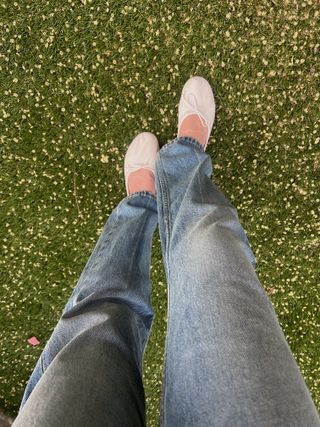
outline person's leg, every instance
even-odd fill
[[[55,427],[59,425],[68,427],[129,426],[145,426],[145,399],[142,378],[142,367],[144,350],[150,332],[153,316],[150,298],[150,265],[152,236],[157,224],[157,206],[154,191],[143,191],[144,181],[137,180],[135,175],[128,183],[129,195],[120,202],[110,215],[106,224],[53,333],[43,351],[26,388],[14,426]]]
[[[318,415],[305,383],[280,327],[272,305],[255,272],[255,260],[235,208],[211,180],[212,168],[211,158],[197,140],[191,137],[178,137],[160,149],[156,163],[156,181],[159,227],[168,286],[168,321],[161,407],[161,425],[167,427],[206,427],[255,427],[260,426],[295,427],[315,427],[320,425]]]

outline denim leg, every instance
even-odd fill
[[[261,285],[255,272],[255,259],[235,208],[211,180],[212,164],[210,157],[195,138],[177,138],[160,149],[156,162],[156,181],[159,228],[168,286],[168,319],[160,425],[167,427],[263,427],[313,427],[320,426],[320,421],[306,385],[281,329],[271,302]]]
[[[18,415],[14,427],[47,427],[66,426],[70,427],[121,426],[145,426],[145,398],[142,380],[142,367],[145,345],[149,335],[154,315],[150,299],[150,265],[152,236],[157,224],[157,209],[156,198],[149,192],[144,191],[135,193],[123,199],[110,215],[106,224],[53,333],[43,351],[26,388]]]

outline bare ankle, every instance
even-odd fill
[[[155,196],[155,180],[154,175],[150,170],[141,168],[136,171],[131,173],[128,177],[128,183],[129,195],[135,192],[142,191],[147,191],[152,192]]]
[[[197,115],[190,115],[184,119],[180,127],[180,129],[178,135],[179,137],[188,136],[193,138],[197,140],[200,144],[204,146],[207,140],[208,134],[208,130],[207,126],[203,126],[200,119]]]

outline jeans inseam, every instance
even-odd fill
[[[44,353],[45,354],[43,351],[40,355],[40,360],[41,370],[41,374],[43,375],[45,371],[46,367],[45,369]]]
[[[139,244],[141,235],[143,231],[145,223],[147,222],[147,217],[145,217],[145,221],[144,221],[142,226],[141,227],[140,231],[136,240],[136,244],[133,249],[132,252],[132,253],[136,253],[135,252]],[[132,268],[132,266],[135,261],[134,257],[131,257],[131,261],[130,265],[127,270],[127,274],[126,279],[128,280],[130,276]],[[149,199],[146,207],[147,209],[149,206]]]
[[[162,210],[162,218],[165,225],[164,229],[165,235],[165,259],[168,275],[169,273],[169,249],[171,229],[171,214],[169,208],[168,194],[167,189],[168,185],[166,180],[163,166],[161,157],[159,155],[159,162],[161,165],[161,172],[157,170],[157,172],[159,179],[160,189],[162,197],[162,204],[161,202]]]
[[[170,335],[170,323],[168,320],[170,316],[170,308],[171,304],[170,297],[170,272],[169,259],[170,249],[169,251],[170,244],[171,222],[171,214],[170,214],[167,190],[168,185],[166,179],[161,157],[159,155],[159,162],[161,166],[161,171],[156,168],[158,179],[160,186],[160,190],[162,198],[161,209],[162,207],[162,218],[164,226],[164,236],[166,240],[164,245],[166,253],[165,254],[165,259],[167,270],[167,293],[168,297],[167,318],[167,335],[171,336]],[[165,418],[164,414],[165,408],[165,399],[167,387],[166,380],[166,371],[167,349],[168,351],[167,343],[167,339],[166,339],[164,355],[163,376],[163,389],[162,406],[161,411],[162,415],[160,420],[160,424],[162,427]]]

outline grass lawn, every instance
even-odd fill
[[[257,260],[257,272],[275,307],[279,320],[317,406],[320,407],[319,276],[320,267],[319,212],[320,144],[320,97],[319,60],[320,14],[317,0],[176,1],[29,0],[0,0],[0,208],[1,246],[0,261],[0,406],[15,417],[28,377],[49,337],[111,211],[125,195],[123,161],[128,144],[139,131],[150,131],[158,135],[161,146],[174,137],[177,129],[177,108],[183,83],[192,75],[202,75],[213,85],[217,103],[217,117],[207,151],[212,156],[215,180],[237,208]],[[155,311],[155,322],[146,353],[144,378],[146,393],[148,426],[157,426],[158,420],[167,309],[166,282],[162,262],[158,230],[154,235],[152,261],[152,300]],[[40,340],[40,345],[33,347],[26,341],[33,334]]]

